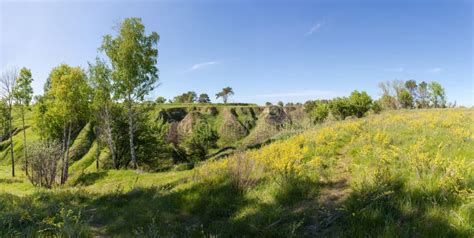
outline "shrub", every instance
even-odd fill
[[[196,159],[203,160],[207,154],[209,149],[214,148],[217,146],[218,135],[216,131],[204,120],[200,120],[196,125],[192,133],[184,142],[184,146],[187,152],[192,159]]]
[[[372,98],[364,91],[360,92],[356,90],[354,91],[353,91],[348,99],[352,114],[350,115],[354,115],[359,118],[363,117],[365,113],[369,111],[371,107],[372,103]]]
[[[381,105],[380,101],[374,101],[372,104],[371,108],[373,112],[377,114],[381,112],[383,108],[382,107],[382,103]]]
[[[315,123],[319,123],[324,121],[328,116],[329,112],[329,107],[327,103],[323,101],[315,101],[315,103],[313,107],[313,109],[310,113],[312,118]]]
[[[61,150],[61,146],[57,143],[53,142],[37,142],[30,145],[29,148],[30,156],[28,166],[26,169],[28,170],[28,178],[33,185],[43,187],[50,188],[54,185],[56,177],[57,169],[57,164],[59,160],[62,156]]]
[[[250,158],[244,153],[240,152],[229,158],[227,164],[227,170],[230,177],[232,183],[235,188],[242,191],[256,184],[258,179],[253,175],[257,168],[257,161]]]
[[[339,120],[343,120],[347,117],[351,115],[351,110],[349,101],[347,97],[337,97],[332,100],[329,105],[329,110],[330,108],[331,113],[335,118]]]

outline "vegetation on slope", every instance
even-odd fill
[[[41,234],[56,234],[84,236],[100,235],[127,236],[231,236],[238,233],[243,236],[334,236],[363,237],[370,233],[382,236],[455,237],[472,237],[474,230],[473,198],[474,172],[472,168],[474,149],[474,111],[459,109],[414,111],[392,111],[366,118],[326,123],[316,128],[285,140],[277,141],[261,148],[240,153],[224,159],[207,162],[190,171],[155,173],[141,173],[123,170],[98,171],[90,170],[74,180],[75,188],[65,188],[48,191],[21,187],[27,184],[24,178],[9,179],[7,170],[2,169],[0,176],[3,192],[0,196],[0,235]]]

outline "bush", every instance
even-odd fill
[[[256,184],[258,179],[253,174],[257,167],[256,161],[250,158],[244,153],[240,152],[229,158],[227,164],[227,168],[228,174],[234,187],[239,190],[242,191]]]
[[[347,117],[351,115],[351,109],[349,101],[347,97],[337,97],[332,100],[329,105],[329,110],[330,108],[331,113],[335,118],[339,120],[343,120]]]
[[[328,116],[329,112],[329,107],[327,103],[320,101],[316,101],[314,108],[315,109],[311,112],[311,116],[314,122],[317,123],[323,122]]]
[[[382,104],[378,101],[374,101],[371,108],[373,112],[377,114],[381,112],[383,108],[382,109]]]
[[[348,100],[349,102],[352,114],[350,115],[354,115],[359,118],[363,117],[365,113],[369,111],[371,107],[372,103],[372,99],[365,91],[359,92],[356,90],[351,93],[351,94]]]
[[[192,159],[197,159],[201,160],[205,159],[209,149],[217,147],[218,133],[204,120],[200,120],[196,125],[192,133],[184,142],[184,146],[187,152]]]
[[[29,146],[30,157],[27,169],[28,173],[28,178],[33,185],[43,187],[50,188],[54,185],[56,177],[57,169],[57,164],[59,160],[62,156],[61,150],[61,146],[57,143],[53,142],[36,142]]]

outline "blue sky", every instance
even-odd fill
[[[101,43],[103,35],[114,33],[112,27],[126,17],[141,17],[148,32],[155,31],[160,34],[158,67],[160,71],[160,86],[150,94],[149,99],[159,95],[169,98],[186,91],[205,92],[212,96],[223,87],[232,86],[236,94],[230,101],[258,103],[284,101],[303,102],[308,99],[325,98],[346,95],[355,89],[366,91],[375,98],[380,96],[377,84],[382,81],[395,79],[425,81],[436,80],[446,87],[448,99],[467,106],[474,105],[473,51],[473,2],[467,0],[433,1],[374,1],[251,1],[76,1],[69,3],[58,1],[0,1],[0,65],[2,70],[14,67],[29,67],[33,73],[35,94],[41,94],[43,85],[51,69],[61,63],[84,67],[98,55],[97,49]]]

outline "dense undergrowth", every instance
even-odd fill
[[[97,235],[149,237],[197,237],[208,236],[283,237],[300,236],[361,237],[374,236],[397,237],[470,237],[474,236],[474,173],[473,169],[474,141],[474,111],[467,109],[443,109],[439,110],[390,111],[364,118],[325,123],[305,132],[292,136],[286,136],[260,148],[239,152],[227,158],[206,161],[192,170],[149,173],[126,170],[98,170],[92,165],[82,168],[80,163],[87,155],[77,162],[75,175],[66,187],[47,190],[32,187],[22,175],[12,179],[6,165],[0,166],[0,236],[57,235],[87,237]]]

